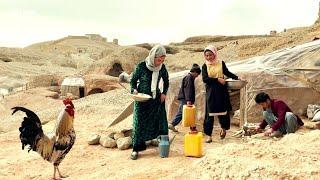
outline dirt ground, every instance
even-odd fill
[[[143,152],[138,160],[134,161],[130,159],[131,149],[127,150],[109,149],[99,145],[93,146],[87,144],[88,137],[94,133],[102,134],[106,132],[106,126],[131,100],[124,90],[92,95],[74,102],[76,109],[76,117],[74,126],[76,131],[77,137],[75,145],[60,165],[62,173],[68,175],[68,179],[214,179],[307,179],[316,179],[320,178],[319,164],[320,160],[320,153],[318,149],[320,142],[320,131],[303,128],[296,134],[289,135],[281,139],[274,139],[250,138],[244,139],[230,137],[238,128],[233,126],[225,140],[220,140],[218,135],[219,129],[218,125],[215,126],[214,142],[210,144],[204,144],[205,154],[202,158],[192,158],[183,156],[183,137],[188,129],[180,126],[178,128],[180,132],[172,144],[169,158],[160,158],[156,147],[151,146]],[[10,130],[0,133],[0,179],[50,179],[53,173],[53,166],[44,160],[35,152],[22,151],[18,131],[19,124],[12,124]],[[25,101],[23,106],[35,108],[42,121],[46,121],[46,113],[54,113],[62,107],[60,100],[55,100],[51,103],[42,105],[43,110],[36,108],[34,100]],[[1,119],[1,127],[6,126],[7,122],[13,120],[19,121],[23,116],[19,113],[11,119]],[[45,132],[51,132],[55,122],[52,120],[42,126]],[[119,126],[130,126],[130,119],[124,122]],[[20,99],[22,102],[26,94],[19,94]],[[8,98],[7,103],[14,105]],[[11,117],[6,114],[1,117]],[[19,104],[16,100],[11,100]]]

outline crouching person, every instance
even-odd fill
[[[278,137],[288,133],[292,133],[296,132],[299,128],[299,127],[305,125],[302,121],[297,115],[293,114],[290,108],[283,101],[275,99],[271,99],[268,94],[267,94],[263,92],[257,94],[255,98],[256,103],[260,105],[263,109],[263,115],[264,119],[256,130],[260,131],[266,127],[268,124],[270,127],[264,134],[265,136]]]

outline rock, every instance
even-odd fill
[[[113,139],[109,137],[101,137],[99,141],[99,142],[103,147],[110,148],[115,148],[117,145],[116,141]]]
[[[119,133],[115,133],[114,136],[114,140],[116,140],[116,141],[120,138],[124,138],[125,137],[124,133],[120,132]]]
[[[125,150],[129,148],[132,144],[132,138],[130,137],[122,137],[124,138],[119,138],[116,142],[118,149],[123,150]]]
[[[151,140],[145,142],[146,144],[146,146],[150,146],[151,144]]]
[[[114,134],[115,136],[116,132],[107,132],[106,136],[111,138],[114,139]]]
[[[100,137],[101,136],[96,134],[94,135],[93,135],[89,138],[88,143],[90,145],[95,145],[99,144]]]
[[[129,83],[132,77],[132,72],[130,75],[125,72],[122,72],[119,76],[119,81],[121,82],[125,82]]]
[[[123,135],[126,137],[132,137],[132,134],[133,130],[131,129],[127,130],[120,131],[125,134]]]
[[[151,139],[151,145],[154,146],[158,147],[158,146],[159,143],[157,139],[153,139],[152,141]]]

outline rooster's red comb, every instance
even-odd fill
[[[71,105],[73,109],[74,107],[74,106],[70,98],[67,98],[63,100],[64,105]]]

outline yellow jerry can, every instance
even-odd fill
[[[183,126],[186,127],[191,127],[195,126],[196,114],[196,109],[194,105],[191,106],[185,105],[183,107],[182,119],[183,121]]]
[[[196,157],[201,157],[203,154],[203,145],[202,140],[203,142],[203,136],[201,132],[188,132],[184,137],[184,154],[185,156]]]

